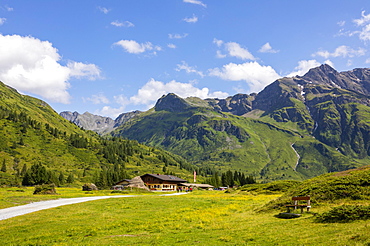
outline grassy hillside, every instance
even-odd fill
[[[260,181],[285,180],[290,179],[301,180],[313,177],[324,173],[358,167],[368,163],[368,159],[360,160],[344,155],[335,148],[321,142],[308,133],[312,122],[308,120],[303,128],[296,122],[289,120],[281,122],[276,121],[267,114],[260,111],[259,115],[255,115],[253,111],[245,116],[238,116],[214,110],[202,100],[193,98],[182,99],[173,94],[169,94],[159,100],[155,108],[141,114],[113,131],[112,135],[134,139],[142,143],[164,149],[181,156],[197,166],[220,172],[231,170],[241,171],[254,176]],[[308,111],[300,101],[292,100],[293,105],[297,104],[294,110]],[[305,119],[310,116],[304,115]],[[284,108],[288,113],[288,108]]]
[[[282,196],[277,199],[270,202],[261,210],[263,211],[270,211],[272,208],[280,211],[285,211],[285,204],[291,204],[292,202],[291,198],[294,196],[310,196],[311,198],[312,211],[316,213],[321,212],[326,212],[335,207],[346,205],[355,205],[370,206],[370,166],[365,166],[360,168],[347,170],[346,171],[330,173],[318,176],[301,182],[295,181],[277,181],[266,184],[261,184],[247,185],[237,190],[240,192],[245,192],[253,194],[271,194],[285,192]]]
[[[0,185],[10,184],[17,185],[21,183],[26,173],[34,165],[40,165],[46,168],[51,179],[56,182],[62,176],[60,184],[66,183],[69,176],[73,178],[71,183],[92,182],[100,182],[100,186],[108,187],[111,183],[123,178],[128,178],[149,172],[158,173],[172,173],[184,178],[190,177],[194,168],[181,158],[165,151],[142,145],[134,141],[119,139],[105,139],[90,131],[83,130],[61,117],[49,106],[43,101],[21,94],[1,83],[0,84],[0,164],[3,168],[0,172]]]

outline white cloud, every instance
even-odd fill
[[[219,49],[217,52],[216,57],[221,58],[223,58],[227,56],[228,55],[232,57],[235,57],[244,60],[256,60],[256,59],[248,50],[248,49],[241,47],[240,44],[239,44],[235,42],[229,42],[225,43],[224,41],[216,39],[214,39],[213,42],[214,43],[219,47],[222,48],[222,46],[227,54],[227,55],[222,53]]]
[[[110,9],[108,9],[104,7],[99,6],[98,8],[102,13],[106,14],[110,12]]]
[[[231,63],[224,65],[221,69],[219,68],[209,69],[209,75],[218,77],[225,80],[238,81],[244,81],[248,84],[249,88],[249,92],[258,92],[264,88],[267,85],[271,83],[277,79],[281,77],[271,66],[263,66],[256,62],[245,62],[247,63],[239,64]]]
[[[221,40],[217,40],[219,39],[214,38],[213,43],[214,43],[219,47],[221,47],[224,42]]]
[[[117,20],[112,22],[111,21],[111,25],[118,27],[133,27],[136,26],[132,23],[128,21],[121,22]]]
[[[302,76],[308,72],[311,68],[317,67],[321,65],[322,64],[315,60],[302,60],[298,62],[298,65],[299,66],[295,67],[294,71],[287,75],[287,77]],[[327,61],[328,65],[333,65],[330,61]],[[331,63],[331,64],[329,64],[329,62]]]
[[[358,33],[360,40],[365,41],[369,41],[370,39],[370,14],[366,15],[365,16],[365,11],[361,11],[363,12],[361,14],[362,18],[353,20],[354,23],[358,26],[362,26],[362,27],[361,31],[357,31],[350,33],[350,37],[351,36]]]
[[[255,60],[255,58],[246,48],[242,48],[238,43],[232,42],[227,42],[229,43],[225,43],[226,50],[228,51],[230,56],[236,57],[241,59],[244,60]]]
[[[178,34],[168,34],[169,38],[172,39],[181,39],[186,37],[189,35],[186,33],[182,34],[184,35]]]
[[[222,53],[220,50],[217,50],[216,53],[216,57],[219,58],[224,58],[228,55]]]
[[[89,79],[90,80],[94,80],[102,77],[100,75],[101,72],[99,68],[99,67],[94,64],[86,64],[79,62],[69,61],[67,65],[70,71],[70,76],[78,78],[83,78],[85,77]]]
[[[177,68],[174,70],[178,71],[185,70],[187,74],[188,73],[193,73],[197,74],[202,77],[204,77],[204,76],[203,72],[196,70],[196,68],[194,67],[189,66],[185,61],[182,61],[182,64],[177,64]]]
[[[90,97],[85,99],[84,97],[83,100],[85,101],[90,101],[94,104],[105,104],[109,103],[109,99],[105,97],[105,96],[101,93],[97,95],[93,95]]]
[[[70,61],[66,66],[59,64],[61,57],[58,53],[57,49],[53,47],[51,42],[46,41],[42,41],[33,37],[24,37],[17,35],[10,35],[4,36],[0,34],[0,80],[9,85],[23,92],[28,92],[38,95],[55,102],[69,103],[70,97],[68,90],[70,86],[69,79],[73,77],[78,78],[87,78],[91,79],[100,78],[100,70],[96,65]]]
[[[6,20],[6,18],[0,18],[0,26],[4,24]]]
[[[313,56],[320,56],[325,58],[334,57],[344,57],[342,58],[350,57],[361,56],[365,55],[366,51],[366,49],[360,47],[358,50],[355,50],[347,46],[343,45],[338,47],[337,47],[334,52],[330,53],[330,52],[325,50],[319,51],[313,54]]]
[[[198,17],[193,14],[193,16],[191,17],[187,17],[183,19],[185,22],[190,23],[196,23],[198,21]]]
[[[365,63],[368,64],[370,63],[370,58],[366,59]]]
[[[185,98],[192,96],[198,97],[203,99],[213,97],[227,97],[228,93],[218,91],[211,93],[208,88],[204,88],[200,89],[195,87],[189,83],[184,83],[173,81],[166,83],[152,79],[151,79],[141,88],[138,91],[137,95],[130,98],[130,102],[134,104],[142,104],[147,105],[150,107],[154,106],[155,102],[163,95],[170,93],[174,93],[181,97]]]
[[[126,106],[125,105],[119,106],[121,107],[116,108],[109,106],[104,106],[102,109],[98,110],[95,111],[94,114],[104,116],[112,117],[114,119],[116,118],[125,111]]]
[[[362,18],[353,20],[353,22],[357,24],[359,26],[365,25],[366,24],[370,22],[370,14],[366,15],[365,16],[365,11],[362,11],[361,14]]]
[[[327,60],[323,63],[326,64],[327,64],[333,68],[335,68],[335,66],[333,62],[329,60]]]
[[[279,51],[280,50],[276,50],[272,48],[269,42],[268,42],[262,46],[259,51],[259,52],[264,53],[278,53]]]
[[[6,11],[10,12],[14,10],[13,8],[6,5],[5,7]]]
[[[176,45],[171,43],[167,45],[167,47],[172,49],[176,49]]]
[[[341,27],[343,27],[345,25],[346,21],[340,21],[336,23]]]
[[[198,0],[183,0],[183,2],[188,3],[200,5],[204,7],[207,7],[207,5]]]
[[[9,5],[4,5],[6,6],[0,6],[0,9],[10,12],[14,10],[13,8],[8,6]]]
[[[147,51],[151,51],[154,50],[154,55],[155,53],[155,51],[160,51],[161,49],[162,48],[158,46],[154,46],[151,42],[141,43],[141,44],[133,40],[121,40],[113,44],[116,45],[121,46],[126,52],[134,54],[138,54],[143,53]]]

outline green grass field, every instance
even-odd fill
[[[361,220],[349,223],[315,223],[315,213],[330,210],[329,204],[322,204],[318,207],[312,206],[312,213],[305,213],[301,218],[285,220],[273,216],[286,209],[270,210],[266,212],[256,212],[270,201],[278,198],[281,194],[267,194],[252,195],[248,193],[227,193],[219,191],[196,191],[190,194],[179,196],[167,196],[149,195],[125,198],[109,199],[64,206],[33,213],[0,221],[0,245],[7,245],[370,245],[370,220]],[[85,193],[76,189],[66,189],[58,191],[61,197],[75,197],[81,195],[98,195]],[[14,193],[1,188],[3,200],[2,204],[5,208],[4,201],[8,201],[8,205],[15,201],[10,195],[4,197],[4,193]],[[24,197],[30,196],[26,190]],[[102,196],[105,192],[99,192]]]

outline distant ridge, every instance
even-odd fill
[[[248,95],[239,94],[223,99],[201,99],[194,97],[182,98],[172,93],[162,96],[157,102],[154,108],[145,112],[134,114],[125,121],[105,130],[103,134],[108,134],[136,140],[143,143],[170,151],[181,156],[200,167],[224,172],[230,169],[246,172],[266,181],[284,179],[305,179],[329,172],[341,171],[370,164],[370,68],[360,68],[340,73],[326,63],[318,67],[310,69],[305,75],[279,79],[264,88],[261,92]]]

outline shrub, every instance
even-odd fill
[[[327,223],[344,222],[349,222],[357,220],[365,220],[370,219],[370,206],[348,205],[342,205],[344,206],[335,207],[329,211],[322,214],[317,217],[317,222]]]
[[[53,184],[45,184],[43,185],[39,185],[35,186],[35,189],[33,194],[35,195],[36,194],[57,194],[55,189],[55,185]]]

